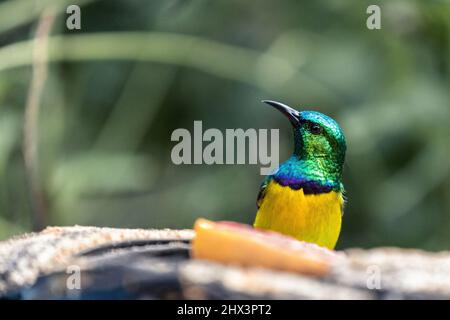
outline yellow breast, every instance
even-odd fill
[[[343,199],[342,193],[333,191],[327,193],[317,194],[304,194],[303,190],[294,190],[286,186],[282,186],[272,180],[267,187],[264,198],[257,213],[254,226],[258,228],[273,230],[284,234],[292,236],[300,240],[314,243],[332,249],[334,248],[340,233],[341,226]]]

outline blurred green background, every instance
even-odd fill
[[[0,0],[0,239],[48,225],[91,225],[142,228],[189,228],[197,217],[252,222],[256,211],[255,200],[261,180],[259,165],[173,165],[170,158],[172,131],[177,128],[193,129],[193,120],[202,120],[204,128],[280,128],[280,162],[289,157],[293,143],[289,122],[277,112],[260,103],[261,99],[279,100],[298,108],[318,110],[336,118],[346,133],[348,148],[344,177],[348,200],[338,248],[384,246],[420,247],[433,250],[450,249],[450,1],[349,1],[331,0],[309,1],[151,0],[88,0],[80,1],[46,0]],[[43,10],[54,17],[49,40],[49,65],[34,116],[35,126],[29,147],[36,151],[31,174],[24,161],[23,133],[33,71],[31,65],[33,40]],[[382,11],[382,30],[366,29],[366,7],[371,4],[379,4]],[[66,29],[66,6],[77,3],[81,6],[81,30]]]

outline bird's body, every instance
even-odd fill
[[[331,249],[335,247],[340,232],[344,201],[343,194],[344,189],[341,181],[342,169],[346,149],[344,136],[338,124],[330,118],[320,113],[308,111],[300,112],[276,102],[267,101],[288,116],[294,128],[295,149],[293,155],[278,168],[276,172],[266,178],[263,183],[257,200],[258,210],[254,224],[256,228],[268,229],[292,236],[300,240],[314,243]]]
[[[255,221],[254,226],[263,229],[268,229],[292,236],[301,240],[318,244],[318,245],[330,248],[334,248],[340,233],[343,201],[342,193],[334,191],[320,194],[304,194],[303,189],[294,190],[287,186],[282,186],[273,180],[268,183],[265,199],[258,211]]]

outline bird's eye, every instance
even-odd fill
[[[316,124],[311,124],[310,127],[310,132],[313,134],[317,135],[322,133],[322,127],[320,125]]]

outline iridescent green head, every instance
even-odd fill
[[[320,171],[326,178],[340,181],[346,150],[346,144],[343,132],[337,122],[331,118],[319,112],[313,111],[304,111],[300,112],[284,104],[274,101],[264,100],[264,102],[276,108],[288,117],[293,127],[295,144],[294,153],[294,157],[305,163],[307,169],[314,171]],[[315,173],[311,172],[312,176]]]

